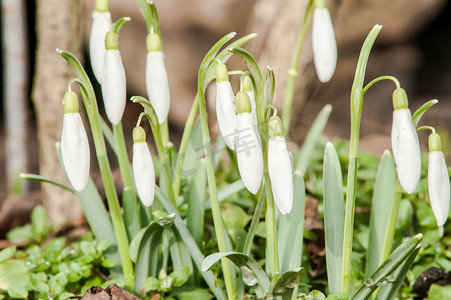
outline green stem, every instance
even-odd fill
[[[179,150],[174,177],[174,182],[173,184],[174,192],[178,197],[180,190],[182,169],[186,151],[188,144],[189,138],[191,134],[197,113],[199,105],[198,93],[196,96],[191,108],[187,121],[186,121],[181,141],[180,145]]]
[[[168,144],[169,140],[169,134],[168,123],[168,119],[166,119],[160,126],[162,140],[163,146],[166,146]]]
[[[396,86],[396,88],[400,88],[400,84],[398,80],[398,79],[393,76],[386,75],[388,76],[381,76],[376,78],[366,85],[362,92],[364,94],[366,94],[367,90],[373,85],[378,82],[384,80],[390,80],[394,82]]]
[[[107,12],[109,9],[109,1],[107,0],[95,0],[95,10],[98,12]]]
[[[307,31],[311,22],[313,11],[313,6],[314,0],[309,0],[300,29],[295,48],[291,61],[290,67],[288,70],[288,75],[287,84],[285,92],[284,104],[283,108],[282,119],[283,123],[286,128],[286,136],[288,136],[288,132],[290,127],[291,114],[292,106],[294,95],[295,84],[296,78],[298,74],[298,68],[301,50],[305,37]]]
[[[134,191],[134,186],[133,179],[130,168],[129,159],[125,142],[122,124],[118,123],[117,125],[113,125],[113,132],[115,139],[117,149],[117,153],[119,166],[123,181],[124,187],[127,187]]]
[[[390,254],[391,252],[394,236],[398,214],[400,204],[402,196],[402,188],[400,185],[399,180],[397,180],[396,188],[396,192],[390,213],[389,219],[384,238],[382,249],[379,261],[379,266],[383,263]]]
[[[276,225],[275,218],[275,209],[270,180],[268,172],[265,170],[264,177],[265,190],[266,196],[267,206],[265,218],[266,229],[267,249],[269,264],[269,269],[271,281],[275,275],[279,273],[279,265],[277,247]],[[267,170],[267,166],[265,162],[265,169]]]
[[[356,70],[353,84],[351,92],[350,104],[351,108],[351,129],[349,151],[349,162],[346,197],[345,216],[343,247],[343,255],[341,291],[347,297],[349,293],[351,266],[351,260],[353,233],[355,202],[357,175],[357,160],[359,144],[359,134],[363,100],[363,84],[366,67],[371,49],[382,26],[375,25],[367,37],[362,47],[359,58]]]

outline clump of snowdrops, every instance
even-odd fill
[[[313,150],[330,113],[331,105],[326,106],[319,115],[300,151],[292,154],[287,146],[294,86],[299,58],[306,31],[312,22],[314,63],[320,81],[327,82],[333,76],[337,58],[335,37],[331,19],[324,0],[309,0],[301,27],[289,74],[283,113],[281,117],[273,103],[275,76],[270,66],[261,70],[252,54],[240,47],[257,35],[251,34],[231,42],[236,33],[226,34],[208,51],[200,65],[198,76],[198,90],[185,126],[179,150],[169,141],[168,114],[170,103],[169,82],[164,63],[164,50],[155,3],[137,0],[146,21],[148,32],[145,42],[147,46],[146,71],[144,75],[148,97],[134,96],[130,101],[144,107],[133,131],[133,154],[131,166],[127,151],[121,121],[126,105],[126,77],[119,49],[120,28],[131,19],[125,17],[112,24],[107,0],[96,0],[90,39],[91,63],[96,79],[101,84],[103,103],[108,121],[101,117],[91,81],[77,58],[68,51],[57,50],[76,72],[63,98],[64,114],[60,148],[64,167],[73,188],[63,187],[78,195],[92,231],[97,241],[110,241],[109,256],[115,263],[110,275],[123,281],[125,286],[142,296],[156,293],[178,297],[191,293],[192,297],[215,297],[219,299],[241,299],[246,295],[254,295],[260,298],[294,299],[298,296],[319,299],[325,295],[315,290],[308,296],[299,294],[299,278],[302,274],[302,256],[305,191],[303,177]],[[421,156],[417,130],[430,129],[428,180],[431,205],[440,229],[447,220],[450,200],[449,175],[442,151],[440,137],[432,126],[417,127],[421,117],[437,100],[431,100],[411,114],[406,93],[397,79],[391,76],[381,76],[364,85],[364,74],[370,51],[382,27],[376,24],[363,43],[351,92],[351,128],[347,182],[344,188],[340,161],[333,145],[330,141],[324,148],[323,197],[328,284],[327,289],[328,299],[366,299],[376,291],[378,299],[388,299],[397,293],[420,248],[421,233],[407,239],[393,250],[393,238],[402,192],[413,194],[421,178]],[[369,87],[382,80],[392,80],[396,87],[393,93],[392,156],[388,150],[383,155],[375,183],[368,240],[366,264],[359,278],[351,277],[351,260],[357,183],[359,136],[363,98]],[[82,106],[86,110],[100,172],[106,193],[107,208],[103,203],[90,177],[90,147],[79,110]],[[257,228],[262,219],[264,224],[265,260],[257,262],[252,254]],[[116,190],[106,149],[108,143],[118,161],[124,187],[121,192]],[[207,86],[216,81],[216,116],[207,114],[205,94]],[[248,70],[228,70],[225,63],[233,55],[237,55],[246,63]],[[247,219],[240,228],[241,235],[234,235],[231,219],[238,223],[243,222],[245,207],[254,212],[249,223]],[[207,117],[217,120],[220,135],[213,144]],[[143,127],[148,121],[157,155],[148,150],[150,140]],[[239,92],[235,93],[228,76],[240,76]],[[83,101],[81,106],[77,94],[71,90],[77,84]],[[211,213],[213,224],[205,225],[206,215]],[[226,205],[228,199],[233,199],[233,209]],[[217,164],[226,154],[230,159]],[[222,177],[237,178],[233,183]],[[122,194],[122,210],[118,199]],[[206,284],[210,290],[201,289]]]

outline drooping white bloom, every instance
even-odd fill
[[[432,133],[429,137],[429,149],[428,174],[428,187],[431,206],[438,226],[443,226],[447,219],[450,207],[450,181],[447,167],[441,147],[441,141],[440,136],[436,133]]]
[[[242,91],[248,92],[246,93],[248,94],[251,104],[252,108],[252,112],[254,119],[256,122],[257,124],[257,112],[255,98],[255,94],[253,90],[253,87],[252,82],[249,76],[250,75],[245,75],[244,79],[242,81]]]
[[[92,21],[90,37],[89,46],[90,55],[90,59],[93,71],[96,78],[99,83],[101,83],[103,74],[103,70],[105,51],[105,36],[111,27],[111,16],[109,11],[102,12],[98,12],[94,10],[92,14]]]
[[[229,81],[216,81],[216,112],[218,125],[222,136],[226,144],[231,150],[235,150],[235,138],[237,127],[237,117],[235,111],[233,90]]]
[[[64,108],[63,125],[61,137],[61,152],[64,168],[71,184],[75,190],[82,191],[86,186],[89,178],[90,162],[90,152],[88,138],[79,113],[78,112],[78,102],[76,94],[70,91],[64,95]]]
[[[337,60],[337,49],[333,25],[331,19],[330,14],[327,8],[323,7],[324,8],[315,8],[313,13],[312,28],[312,40],[314,64],[319,79],[323,82],[328,82],[334,74]]]
[[[401,185],[406,192],[410,194],[415,190],[420,178],[421,172],[421,155],[418,137],[412,120],[411,111],[407,108],[399,109],[394,110],[391,137],[392,149],[393,153],[399,180]]]
[[[104,72],[101,86],[105,109],[108,118],[112,124],[116,125],[121,121],[124,111],[126,103],[126,78],[125,71],[119,50],[117,49],[108,49],[105,53]]]
[[[274,199],[279,210],[284,215],[290,213],[293,205],[293,181],[292,174],[293,174],[291,161],[285,139],[282,135],[270,137],[268,144],[268,170]]]
[[[146,73],[145,75],[146,87],[149,99],[157,115],[160,124],[166,120],[168,115],[170,104],[170,96],[169,83],[165,65],[164,62],[164,54],[161,48],[161,40],[157,34],[151,32],[147,39],[147,43],[148,51],[146,61]]]
[[[235,150],[237,154],[237,159],[239,171],[244,184],[251,193],[256,194],[260,187],[263,175],[263,159],[261,146],[255,128],[255,122],[251,110],[251,106],[248,95],[244,92],[239,92],[236,97],[237,117],[237,134],[235,146]]]
[[[440,151],[433,151],[429,153],[428,174],[428,182],[429,196],[433,212],[437,221],[437,226],[443,226],[445,223],[448,217],[450,205],[450,182],[447,168],[443,153]]]
[[[155,174],[154,167],[152,159],[147,142],[145,140],[145,134],[143,128],[139,126],[133,130],[133,137],[134,141],[133,148],[133,158],[132,163],[135,182],[138,194],[143,204],[148,207],[153,203],[155,192]]]

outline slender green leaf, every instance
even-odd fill
[[[242,48],[238,47],[229,47],[228,50],[233,53],[238,55],[239,56],[243,59],[252,75],[256,80],[257,82],[261,82],[262,80],[262,75],[259,67],[257,62],[253,56],[246,50]]]
[[[127,187],[124,187],[122,194],[122,201],[124,220],[127,232],[128,238],[131,241],[135,235],[140,229],[140,223],[141,225],[139,210],[139,204],[134,192],[134,191]]]
[[[326,257],[329,290],[332,294],[340,292],[341,276],[343,253],[344,216],[345,206],[343,192],[343,181],[340,163],[337,153],[332,143],[328,142],[326,145],[324,155],[323,178],[324,215],[325,231]]]
[[[281,273],[296,269],[301,266],[302,252],[303,242],[304,224],[305,223],[299,220],[304,220],[305,210],[305,186],[302,174],[298,171],[294,171],[293,178],[294,194],[292,211],[286,215],[279,215],[278,234],[277,240],[278,242],[278,250]]]
[[[22,173],[21,172],[20,177],[24,179],[37,181],[50,183],[63,189],[75,194],[75,190],[67,186],[52,180],[47,178],[40,175],[26,173]]]
[[[265,189],[262,189],[258,198],[258,200],[252,219],[251,223],[249,227],[245,242],[243,246],[243,248],[242,253],[246,255],[250,255],[251,248],[254,237],[256,233],[263,207],[263,206],[265,202]]]
[[[199,119],[197,119],[194,124],[188,142],[184,156],[183,166],[181,170],[181,177],[189,177],[193,176],[196,172],[199,160],[203,155],[202,136],[201,125]]]
[[[436,99],[432,99],[434,100],[430,100],[424,104],[418,109],[415,111],[412,117],[414,124],[415,128],[418,125],[422,117],[427,110],[434,105],[438,103],[438,100]]]
[[[193,235],[193,239],[194,238],[198,246],[201,247],[202,243],[203,234],[204,228],[204,216],[206,192],[207,174],[206,176],[205,159],[199,160],[197,171],[194,175],[193,179],[190,183],[188,190],[188,201],[187,222],[187,227]]]
[[[250,269],[254,274],[257,279],[258,283],[260,287],[263,291],[267,291],[269,287],[270,282],[265,272],[253,259],[246,255],[238,252],[231,252],[220,252],[212,254],[206,257],[202,263],[202,270],[205,271],[209,270],[217,263],[223,258],[227,258],[239,267],[246,267]]]
[[[396,182],[396,170],[393,157],[387,149],[382,156],[377,172],[372,201],[372,206],[370,220],[369,239],[368,243],[365,273],[365,278],[367,278],[378,268],[383,247],[384,239],[387,229],[390,213],[395,196]]]
[[[100,124],[101,129],[103,134],[109,145],[117,157],[118,156],[118,152],[116,143],[114,135],[112,131],[108,125],[105,121],[101,116],[99,116]]]
[[[262,84],[262,94],[261,99],[262,101],[261,106],[262,112],[262,116],[264,116],[265,111],[264,111],[268,105],[272,104],[274,95],[275,85],[275,79],[273,70],[268,66],[267,66],[265,70],[264,76]]]
[[[189,251],[185,244],[183,242],[176,229],[172,231],[171,237],[169,240],[169,246],[172,263],[174,269],[180,269],[184,267],[188,268],[188,275],[193,275],[194,271]],[[190,278],[189,284],[194,284],[194,276],[186,276]]]
[[[328,103],[320,112],[315,120],[308,133],[301,149],[296,157],[295,162],[295,169],[300,170],[303,175],[306,171],[311,158],[312,153],[317,143],[321,137],[321,134],[328,120],[330,114],[332,110],[332,106]]]
[[[202,253],[199,249],[195,241],[190,232],[187,228],[183,220],[167,197],[164,195],[158,186],[156,189],[156,195],[169,214],[175,214],[175,218],[174,223],[179,233],[185,244],[188,248],[190,252],[192,258],[198,269],[201,270],[202,260],[203,262],[204,257]],[[224,294],[221,289],[217,286],[216,281],[214,274],[210,271],[206,272],[202,271],[201,273],[207,284],[217,299],[225,300]]]
[[[367,299],[383,282],[387,282],[390,278],[393,273],[402,263],[408,259],[413,252],[415,252],[417,247],[421,247],[420,243],[422,239],[423,235],[422,234],[418,234],[401,244],[398,248],[396,248],[393,252],[385,261],[375,272],[369,279],[367,279],[357,292],[352,299],[357,300],[363,299]]]
[[[144,287],[147,277],[152,276],[157,276],[157,272],[159,248],[164,228],[170,227],[173,224],[175,216],[170,214],[168,217],[161,218],[155,222],[152,222],[144,231],[140,240],[136,258],[135,283],[135,289],[140,290]]]
[[[391,277],[393,278],[388,278],[387,283],[381,286],[378,290],[376,299],[380,300],[391,299],[395,299],[397,296],[399,290],[404,282],[406,276],[408,272],[412,266],[417,255],[420,250],[421,249],[417,247],[410,255],[396,270]]]

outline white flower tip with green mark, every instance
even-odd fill
[[[103,68],[105,52],[105,37],[107,33],[111,28],[111,16],[109,11],[99,12],[94,10],[92,14],[92,21],[90,37],[89,45],[91,65],[95,76],[99,83],[101,83],[103,72]]]
[[[229,81],[216,81],[216,111],[218,126],[221,134],[226,144],[231,150],[235,150],[235,133],[237,129],[237,118],[235,110],[234,101],[234,96],[233,91],[231,85]]]
[[[170,95],[168,78],[164,62],[164,53],[161,51],[151,51],[147,53],[146,66],[146,87],[149,99],[155,111],[158,118],[160,124],[164,122],[167,118],[169,110],[170,102]]]
[[[133,173],[138,194],[143,204],[148,207],[153,203],[155,192],[155,173],[152,158],[147,144],[144,140],[143,142],[135,142],[133,145],[133,160],[132,158]]]
[[[421,155],[418,137],[412,120],[411,111],[407,108],[399,109],[394,110],[391,137],[392,149],[399,180],[401,185],[406,192],[410,194],[413,193],[416,188],[420,178],[421,172]]]
[[[89,178],[90,160],[90,154],[88,138],[79,113],[65,113],[63,117],[63,126],[61,138],[61,153],[64,167],[70,182],[74,189],[80,192],[86,187]]]
[[[260,187],[263,175],[263,159],[261,146],[255,128],[255,122],[252,113],[248,112],[237,114],[238,131],[236,135],[235,150],[237,154],[237,160],[240,174],[245,186],[251,193],[256,194]]]
[[[126,103],[126,79],[125,72],[119,50],[108,50],[105,52],[104,63],[104,70],[101,87],[102,89],[102,94],[105,108],[108,118],[112,124],[116,125],[121,121],[124,111]]]
[[[329,12],[327,8],[315,8],[313,13],[312,36],[313,53],[315,68],[319,79],[323,82],[328,82],[332,77],[335,70],[337,59],[337,49],[334,30]]]
[[[268,143],[268,170],[274,199],[279,210],[284,215],[285,215],[291,212],[293,204],[293,173],[291,160],[287,148],[285,138],[281,135],[277,136],[271,137]]]
[[[429,196],[433,212],[437,222],[437,226],[443,226],[445,223],[448,217],[450,206],[450,180],[444,156],[442,151],[433,151],[429,152],[428,171],[428,184]]]

